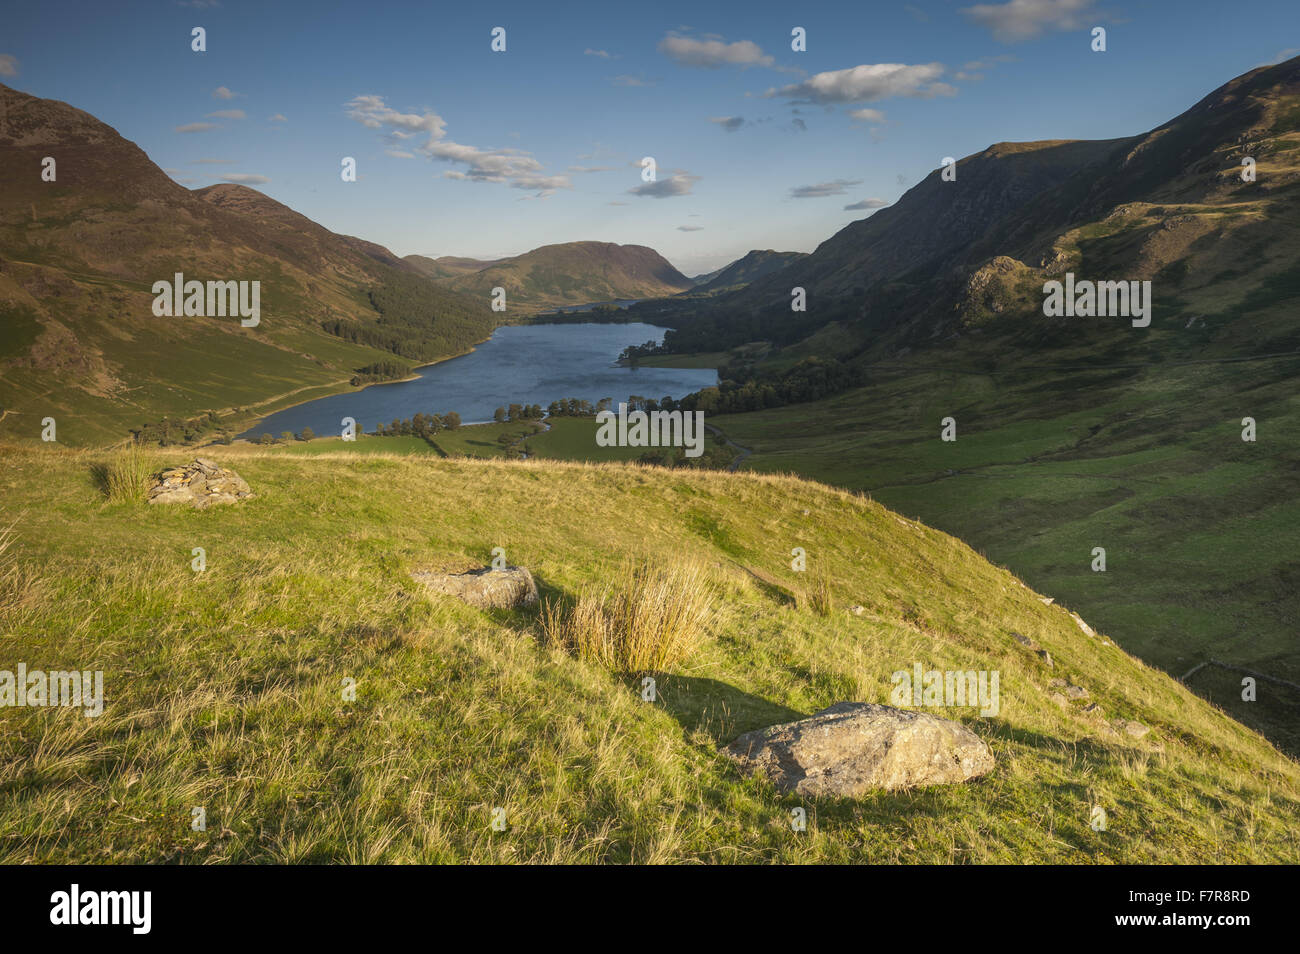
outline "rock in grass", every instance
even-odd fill
[[[221,467],[208,458],[196,458],[191,464],[162,471],[153,477],[146,496],[150,504],[185,503],[197,508],[205,508],[212,505],[234,503],[254,496],[248,484],[234,471]]]
[[[987,744],[963,725],[925,713],[868,703],[840,702],[801,720],[743,734],[723,749],[745,774],[765,775],[781,792],[812,796],[855,797],[874,791],[963,782],[989,772],[995,763]]]
[[[538,600],[538,591],[529,569],[512,566],[502,569],[486,568],[457,574],[429,571],[416,571],[412,577],[436,592],[456,597],[473,606],[485,609],[511,609],[534,605]]]

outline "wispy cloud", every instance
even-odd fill
[[[885,113],[879,110],[871,108],[860,108],[862,109],[851,110],[848,114],[850,118],[856,121],[875,123],[881,123],[886,121],[886,117]]]
[[[229,174],[221,177],[222,181],[238,184],[263,184],[271,181],[268,177],[256,174]]]
[[[729,117],[709,117],[707,121],[718,125],[728,132],[733,132],[743,127],[745,122],[742,116],[731,116]]]
[[[434,112],[403,113],[388,106],[380,95],[362,95],[346,103],[347,115],[367,128],[387,130],[391,146],[424,134],[427,141],[414,147],[414,152],[431,160],[440,160],[464,167],[444,171],[444,179],[507,184],[511,188],[533,191],[543,198],[562,188],[573,188],[570,179],[563,175],[543,175],[543,164],[526,151],[512,148],[487,149],[455,142],[446,138],[446,122]]]
[[[1047,30],[1081,29],[1101,15],[1095,8],[1095,0],[1010,0],[1000,4],[979,4],[960,11],[973,22],[990,30],[996,40],[1009,43],[1024,41],[1037,37]]]
[[[271,116],[270,116],[268,121],[273,122],[287,122],[287,118],[283,114],[277,113]]]
[[[0,54],[0,76],[11,77],[15,77],[19,75],[20,62],[16,57],[10,54]]]
[[[605,50],[588,48],[584,50],[584,55],[597,57],[604,59],[615,59],[619,57]]]
[[[1280,51],[1271,59],[1260,64],[1260,66],[1270,66],[1277,65],[1300,54],[1300,48],[1288,48]]]
[[[175,126],[174,132],[185,134],[203,132],[221,128],[218,124],[201,122]]]
[[[684,225],[676,227],[678,231],[687,232],[695,232],[704,230],[704,227],[700,226]]]
[[[660,178],[653,182],[646,183],[626,191],[630,194],[658,199],[688,195],[692,194],[692,189],[695,182],[699,181],[701,177],[683,173],[679,173],[666,178]]]
[[[764,53],[758,45],[747,40],[728,43],[719,38],[697,39],[670,32],[658,44],[659,51],[680,65],[698,68],[715,69],[723,66],[754,67],[773,67],[776,63],[773,57]]]
[[[206,114],[206,118],[217,118],[237,120],[241,120],[246,118],[246,114],[243,110],[235,109],[229,110],[221,110]]]
[[[867,198],[851,204],[844,206],[844,210],[872,210],[887,207],[890,203],[878,198]]]
[[[657,85],[658,79],[647,79],[642,75],[621,74],[612,78],[611,82],[616,86],[635,87],[649,87]]]
[[[242,95],[235,92],[223,85],[213,90],[212,94],[212,98],[224,100],[230,100]]]
[[[939,81],[945,70],[944,65],[938,62],[926,64],[879,64],[861,65],[848,69],[818,73],[799,83],[767,90],[765,98],[783,98],[792,101],[825,105],[841,103],[872,102],[894,97],[930,98],[942,95],[953,95],[956,91],[951,85]]]
[[[848,187],[861,184],[861,180],[854,180],[837,179],[813,185],[794,187],[790,189],[790,197],[798,199],[815,198],[846,194]]]
[[[208,158],[199,158],[201,159],[192,160],[190,164],[209,165],[233,164],[237,160],[230,159]]]

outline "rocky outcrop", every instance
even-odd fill
[[[220,466],[210,459],[196,458],[191,464],[163,471],[155,476],[147,493],[149,504],[172,503],[184,503],[200,509],[219,504],[234,503],[254,496],[246,482],[235,472]]]
[[[523,567],[510,566],[499,570],[491,567],[457,574],[424,570],[414,572],[411,577],[436,592],[456,597],[473,606],[486,609],[512,609],[534,605],[538,600],[538,592],[530,571]]]
[[[869,703],[840,702],[801,720],[743,734],[723,749],[744,773],[766,776],[781,792],[812,796],[857,797],[873,791],[962,782],[987,774],[995,765],[990,749],[979,737],[961,724],[925,713]]]

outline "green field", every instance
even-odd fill
[[[247,478],[257,496],[233,506],[203,510],[106,501],[93,476],[108,454],[9,445],[0,449],[0,519],[16,536],[0,560],[0,660],[36,668],[103,670],[106,704],[98,719],[67,709],[0,707],[0,862],[507,862],[1256,863],[1300,861],[1300,767],[1193,693],[1103,639],[1086,637],[1071,617],[952,537],[902,518],[864,497],[791,478],[584,464],[301,453],[239,445],[203,451]],[[805,715],[839,700],[889,701],[890,673],[913,665],[1001,672],[1001,712],[986,719],[965,708],[934,711],[963,722],[990,744],[998,767],[975,783],[841,799],[801,800],[738,774],[717,748],[743,731]],[[496,546],[534,572],[544,598],[569,600],[584,587],[610,580],[629,555],[660,565],[699,562],[717,615],[700,650],[658,680],[657,701],[643,702],[638,676],[615,674],[542,641],[536,612],[481,611],[426,591],[408,575],[416,568],[482,566]],[[791,547],[806,547],[810,571],[828,577],[834,610],[825,618],[795,604],[807,584],[788,564]],[[1087,689],[1103,715],[1050,699],[1048,681],[1059,676]],[[1152,730],[1140,741],[1109,729],[1109,718],[1137,719]],[[1014,631],[1050,650],[1053,669],[1014,640]],[[807,809],[808,831],[791,830],[793,808]],[[192,453],[174,448],[152,463],[181,463]],[[493,808],[505,808],[508,830],[492,831]],[[206,831],[191,830],[194,807],[206,809]],[[1107,813],[1106,831],[1089,826],[1096,805]],[[206,569],[192,569],[194,547],[205,548]]]
[[[709,420],[755,453],[744,466],[763,471],[797,473],[868,493],[892,508],[956,535],[1042,591],[1076,606],[1129,651],[1179,677],[1209,658],[1300,684],[1300,652],[1294,638],[1300,610],[1300,397],[1292,387],[1300,361],[1286,360],[1085,371],[957,373],[881,369],[874,384],[823,401]],[[1261,680],[1256,702],[1241,701],[1241,679],[1212,666],[1199,671],[1190,684],[1247,724],[1256,726],[1293,754],[1300,751],[1300,692]],[[941,420],[950,415],[957,420],[957,441],[940,441]],[[1242,442],[1242,417],[1257,419],[1257,442]],[[1093,547],[1106,549],[1106,572],[1092,571]]]
[[[308,442],[295,441],[270,448],[283,453],[313,456],[332,453],[371,454],[375,453],[432,455],[447,457],[460,456],[491,459],[518,460],[525,451],[530,458],[599,462],[635,461],[647,452],[645,448],[599,446],[596,441],[598,426],[593,418],[555,417],[548,419],[549,429],[535,422],[495,423],[464,425],[457,429],[440,431],[431,442],[415,437],[360,435],[355,442],[344,442],[339,438],[316,438]],[[503,445],[499,439],[504,433],[516,437],[527,436],[511,446]],[[707,437],[705,449],[719,446],[715,438]]]

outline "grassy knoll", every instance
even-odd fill
[[[1293,386],[1300,364],[1295,358],[1253,362],[1018,373],[1014,366],[987,373],[882,370],[871,386],[814,403],[709,420],[755,453],[744,466],[762,471],[793,472],[866,492],[886,505],[959,536],[1042,591],[1072,603],[1128,650],[1179,677],[1210,658],[1300,684],[1294,621],[1300,613],[1300,502],[1300,403]],[[1260,681],[1257,702],[1241,701],[1241,674],[1225,679],[1222,671],[1210,666],[1191,679],[1192,686],[1293,753],[1300,752],[1300,692]],[[951,415],[957,420],[957,441],[940,441],[940,420]],[[1242,417],[1257,419],[1258,441],[1242,442]],[[1106,548],[1107,572],[1092,572],[1093,547]]]
[[[0,708],[0,861],[169,862],[407,861],[1064,862],[1300,862],[1300,767],[1162,672],[1081,631],[1070,616],[952,537],[912,522],[863,497],[789,477],[534,461],[527,463],[370,454],[298,454],[241,445],[204,450],[248,479],[257,496],[236,506],[200,511],[107,501],[93,478],[104,453],[0,447],[0,519],[17,533],[0,569],[0,668],[103,669],[107,703],[98,719],[68,709]],[[1000,671],[1001,710],[985,720],[970,709],[941,709],[987,739],[999,764],[990,776],[967,785],[808,803],[808,831],[791,831],[790,811],[802,802],[737,775],[716,748],[742,731],[803,715],[841,699],[888,702],[891,674],[916,662],[941,669]],[[484,564],[495,546],[535,572],[544,597],[565,599],[606,579],[627,555],[670,566],[687,559],[703,564],[717,617],[700,649],[658,680],[658,701],[642,702],[638,678],[617,675],[542,641],[537,613],[483,612],[425,591],[407,575],[416,567]],[[788,564],[793,546],[808,550],[809,575],[827,578],[834,611],[826,618],[793,605],[809,583]],[[1104,719],[1048,698],[1051,677],[1088,688]],[[1153,730],[1141,740],[1108,731],[1105,718],[1138,719]],[[1050,669],[1011,633],[1037,640],[1056,662]],[[206,808],[207,831],[190,830],[193,807]],[[509,830],[492,831],[493,808],[506,808]],[[1106,831],[1089,827],[1092,806],[1106,810]],[[191,569],[193,547],[206,549],[206,570]],[[343,698],[344,679],[356,680],[355,702]],[[182,462],[179,449],[157,462]]]

